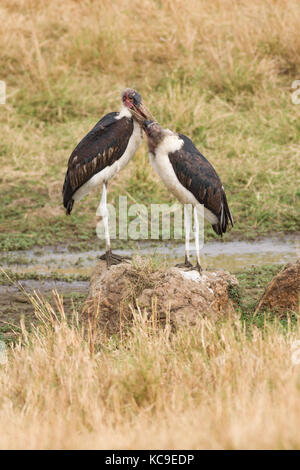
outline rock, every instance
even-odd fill
[[[235,287],[239,284],[235,277],[224,271],[204,272],[200,274],[196,271],[187,271],[175,267],[167,270],[154,270],[150,262],[138,258],[132,263],[124,263],[114,266],[107,270],[104,262],[99,263],[91,277],[89,293],[83,314],[93,317],[98,310],[99,313],[99,322],[108,334],[119,333],[120,325],[129,324],[133,318],[133,310],[139,307],[141,312],[147,312],[149,318],[162,324],[169,318],[172,325],[179,326],[186,324],[194,325],[199,317],[206,315],[215,320],[221,317],[230,315],[233,310],[233,303],[229,294],[231,287]]]
[[[300,258],[295,264],[287,264],[271,281],[267,286],[265,291],[258,304],[255,313],[264,310],[268,310],[277,311],[281,313],[285,313],[289,311],[294,311],[298,312],[299,307],[300,285]]]

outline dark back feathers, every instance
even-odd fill
[[[133,130],[133,122],[132,118],[124,117],[118,120],[115,119],[118,113],[112,112],[103,117],[94,127],[79,143],[73,151],[69,159],[68,166],[63,187],[63,203],[68,215],[70,213],[74,204],[73,194],[93,176],[108,166],[110,166],[122,156],[126,149],[129,140]]]
[[[219,177],[212,165],[209,162],[198,150],[190,139],[184,135],[178,134],[180,138],[184,141],[183,147],[179,150],[169,154],[169,158],[177,177],[182,185],[188,189],[200,203],[217,217],[218,223],[213,225],[213,230],[220,235],[226,231],[229,220],[233,227],[233,220],[228,205],[225,192]]]

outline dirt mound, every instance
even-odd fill
[[[204,272],[200,275],[197,271],[186,271],[175,267],[167,270],[154,270],[150,262],[138,259],[133,263],[122,263],[107,270],[104,261],[98,264],[91,278],[89,293],[84,311],[89,317],[94,315],[98,307],[100,325],[110,334],[120,332],[120,324],[130,323],[133,318],[133,309],[138,307],[142,313],[146,311],[150,318],[153,318],[164,325],[167,317],[173,325],[178,326],[187,323],[193,325],[199,316],[206,315],[216,320],[221,316],[230,314],[233,310],[233,304],[229,294],[232,286],[238,286],[238,280],[226,271]]]
[[[300,258],[295,264],[287,264],[270,282],[267,286],[265,291],[257,306],[256,311],[257,312],[261,310],[270,310],[284,313],[288,311],[298,311],[299,307],[300,285]]]

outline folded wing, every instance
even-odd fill
[[[67,213],[70,214],[74,203],[73,196],[79,188],[87,182],[92,177],[106,167],[110,166],[122,156],[126,149],[129,140],[133,130],[133,121],[125,117],[117,120],[118,113],[112,112],[103,117],[95,126],[81,141],[73,151],[70,157],[63,187],[63,203]]]
[[[217,223],[212,224],[214,230],[218,235],[225,234],[229,221],[233,227],[233,219],[227,201],[225,192],[219,177],[213,167],[203,155],[198,150],[190,139],[182,134],[178,134],[180,138],[185,142],[180,150],[169,154],[169,158],[177,177],[182,185],[188,189],[201,204],[217,218]]]

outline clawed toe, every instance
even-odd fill
[[[113,253],[109,250],[99,257],[99,259],[104,260],[106,260],[107,268],[111,267],[110,266],[119,264],[123,262],[129,262],[130,257],[118,255],[114,253]]]
[[[199,273],[200,275],[202,271],[202,268],[200,264],[198,262],[195,267],[193,269],[198,271]]]
[[[183,262],[185,263],[179,263],[175,265],[175,266],[179,268],[184,269],[187,271],[198,271],[201,275],[202,269],[202,268],[200,264],[198,262],[194,267],[191,262],[187,261]]]
[[[175,266],[179,268],[189,269],[193,268],[193,267],[190,261],[186,260],[184,261],[186,262],[176,264]]]
[[[112,253],[111,256],[111,264],[115,265],[124,262],[129,262],[130,258],[131,257],[123,256],[115,254]]]

